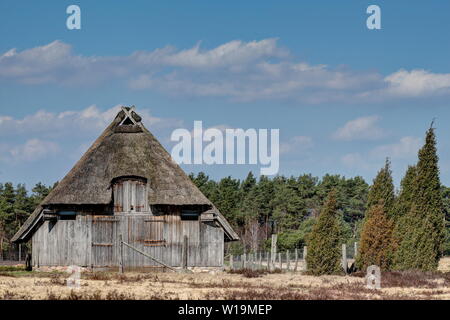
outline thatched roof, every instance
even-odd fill
[[[76,164],[43,201],[38,209],[34,212],[12,240],[23,240],[24,236],[39,218],[43,207],[49,207],[61,205],[107,205],[113,202],[112,196],[111,183],[113,179],[123,176],[135,176],[147,178],[149,190],[149,205],[202,205],[213,209],[213,204],[206,198],[153,135],[141,124],[141,117],[135,113],[134,109],[122,108],[113,121]],[[237,235],[216,208],[218,219],[226,222],[221,224],[227,234],[231,235],[230,240],[238,240]]]
[[[29,236],[33,229],[39,224],[39,220],[40,220],[42,216],[42,212],[43,208],[41,206],[37,206],[33,213],[30,216],[15,235],[13,237],[11,240],[13,242],[21,242],[26,241],[28,240],[30,236]]]
[[[137,176],[147,178],[149,189],[149,204],[154,205],[160,204],[173,205],[211,205],[210,201],[204,196],[158,141],[139,121],[137,126],[127,125],[119,126],[126,116],[124,111],[120,111],[114,120],[94,143],[73,168],[44,201],[41,205],[73,204],[109,204],[112,200],[111,183],[113,179],[122,176]],[[141,118],[132,111],[137,120]]]

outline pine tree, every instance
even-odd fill
[[[384,206],[384,209],[390,217],[391,213],[392,214],[395,197],[394,187],[392,175],[391,167],[389,159],[386,159],[385,166],[379,171],[370,188],[367,199],[367,208],[369,211],[372,206],[377,205],[382,201]]]
[[[339,209],[343,209],[343,202],[345,195],[345,191],[343,187],[345,183],[345,178],[339,175],[335,175],[325,174],[322,178],[318,185],[317,191],[317,195],[321,204],[324,204],[331,191],[334,190],[335,192],[337,207]]]
[[[301,199],[296,178],[291,177],[287,179],[284,177],[278,177],[274,179],[274,195],[272,200],[273,208],[274,208],[273,217],[278,223],[278,228],[277,232],[281,232],[285,231],[298,229],[302,221],[306,214],[305,202]]]
[[[400,192],[398,197],[395,202],[393,216],[396,222],[402,217],[406,215],[411,209],[414,196],[415,180],[417,172],[416,166],[409,166],[401,182],[400,187]]]
[[[246,179],[242,181],[240,188],[242,193],[244,197],[255,187],[256,183],[256,179],[251,171],[250,171],[247,176]]]
[[[393,238],[393,232],[394,226],[391,217],[393,210],[395,198],[392,174],[390,167],[390,161],[386,158],[385,166],[380,170],[375,178],[368,194],[367,207],[366,214],[364,218],[360,236],[360,243],[357,261],[358,268],[364,270],[370,265],[377,265],[384,270],[390,270],[392,264]]]
[[[391,269],[393,256],[393,249],[392,245],[393,233],[393,222],[387,215],[382,201],[380,204],[372,206],[369,210],[368,217],[364,224],[362,229],[359,249],[357,259],[357,265],[359,269],[366,270],[369,265],[377,265],[383,270],[387,271]]]
[[[256,209],[255,195],[257,184],[256,179],[251,171],[250,171],[247,176],[242,182],[240,186],[239,194],[239,211],[237,214],[237,220],[239,220],[241,224],[245,224],[245,220],[249,218],[255,220],[259,220],[258,213]]]
[[[266,176],[260,176],[258,184],[252,191],[254,191],[252,196],[254,208],[253,208],[258,215],[260,220],[262,221],[265,227],[265,231],[268,236],[270,234],[270,230],[273,226],[271,223],[273,208],[272,200],[274,196],[274,185],[273,181]]]
[[[240,181],[229,176],[220,180],[217,186],[217,194],[218,198],[215,204],[219,210],[219,211],[223,213],[227,219],[229,219],[233,223],[237,223],[236,219],[239,212],[239,193]]]
[[[51,191],[55,188],[58,183],[57,181],[53,186],[54,187],[48,187],[40,182],[35,185],[35,186],[32,190],[33,194],[31,198],[34,206],[36,206],[40,204]],[[33,208],[34,209],[30,211],[32,211],[35,209]]]
[[[353,178],[346,180],[345,185],[345,194],[346,196],[344,204],[344,220],[350,223],[354,228],[356,222],[364,217],[365,213],[369,186],[362,177],[357,176]]]
[[[419,152],[419,160],[417,165],[416,174],[414,181],[414,192],[411,209],[399,222],[405,229],[400,240],[399,246],[396,252],[395,261],[397,269],[412,269],[428,271],[437,269],[439,261],[443,251],[443,247],[445,239],[445,221],[441,190],[441,185],[439,176],[438,159],[436,147],[436,140],[433,126],[426,133],[425,144]]]
[[[32,212],[34,210],[34,206],[31,199],[28,196],[26,188],[24,184],[18,184],[15,191],[15,201],[13,206],[15,215],[14,229],[17,230],[20,228]]]
[[[444,255],[450,255],[450,188],[443,186],[442,185],[441,190],[443,201],[445,218],[446,222],[446,238],[444,246]]]
[[[15,197],[15,193],[14,188],[12,183],[8,182],[0,187],[0,223],[0,250],[6,249],[10,238],[11,238],[16,230],[16,218],[14,209]]]
[[[341,231],[337,215],[336,194],[334,190],[330,192],[330,193],[315,225],[314,226],[308,239],[308,253],[306,259],[309,271],[314,275],[337,274],[342,272],[340,260],[341,256],[340,246],[341,242]]]
[[[400,244],[406,233],[410,232],[410,227],[408,223],[405,223],[405,216],[411,211],[415,192],[415,181],[417,173],[416,166],[409,166],[401,182],[400,188],[400,192],[396,200],[394,205],[393,218],[394,222],[393,243],[393,248],[396,252]],[[393,263],[397,266],[397,261]]]

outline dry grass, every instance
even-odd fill
[[[382,274],[382,290],[371,290],[366,288],[364,276],[326,276],[318,277],[296,273],[270,273],[258,271],[244,270],[238,272],[210,274],[206,273],[193,274],[173,273],[128,273],[124,274],[101,272],[85,273],[82,276],[80,289],[73,289],[66,286],[67,274],[38,272],[24,273],[20,271],[2,271],[0,278],[0,299],[23,300],[27,299],[50,300],[129,300],[142,299],[146,300],[189,299],[221,299],[303,300],[321,300],[336,299],[340,300],[391,299],[450,299],[450,272],[450,262],[444,259],[440,272],[427,273],[413,272],[392,272]]]
[[[282,273],[281,269],[277,269],[270,271],[266,269],[254,270],[247,268],[243,268],[245,269],[241,269],[229,270],[228,273],[233,274],[240,274],[245,277],[248,278],[255,278],[260,277],[267,274],[280,274]]]

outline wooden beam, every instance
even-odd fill
[[[124,265],[123,260],[124,262],[123,255],[123,239],[122,235],[120,235],[119,240],[120,241],[119,246],[120,254],[119,252],[120,262],[119,260],[120,268],[120,272],[123,273],[124,273]]]
[[[124,107],[122,107],[123,112],[124,110],[125,115],[124,119],[121,121],[120,125],[122,125],[126,120],[128,118],[132,121],[134,125],[136,125],[138,124],[134,119],[131,114],[135,109],[135,107],[133,106],[129,109],[131,110],[128,110]]]
[[[188,265],[188,237],[186,236],[183,237],[182,252],[182,267],[183,269],[187,269]]]
[[[123,244],[141,254],[151,259],[157,263],[173,271],[177,272],[178,271],[174,268],[157,259],[146,253],[138,249],[123,241],[122,242]]]

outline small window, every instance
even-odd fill
[[[60,211],[59,213],[58,211],[59,220],[76,220],[77,212],[71,211]]]
[[[181,220],[198,220],[199,218],[199,212],[196,211],[184,210],[181,213]]]
[[[113,181],[114,210],[114,212],[138,213],[141,212],[149,212],[148,200],[147,185],[147,179],[138,177],[121,177]]]
[[[133,122],[128,116],[122,123],[121,125],[133,125],[136,123],[133,123]]]

